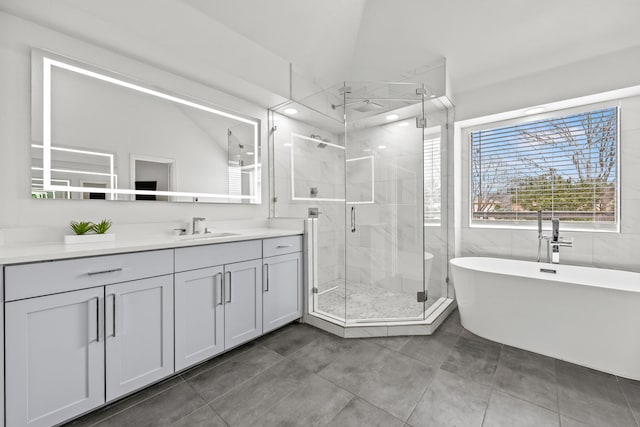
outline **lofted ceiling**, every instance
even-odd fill
[[[159,45],[192,70],[191,74],[205,81],[215,63],[206,53],[211,46],[226,42],[207,28],[208,24],[221,26],[293,64],[306,76],[328,86],[344,80],[401,80],[407,73],[445,57],[454,92],[464,92],[559,66],[640,45],[640,0],[612,0],[605,2],[590,0],[475,0],[144,0],[115,0],[108,2],[93,0],[0,0],[0,9],[27,18],[73,35],[81,35],[90,41],[125,52],[136,45],[130,41],[132,35],[149,44]],[[141,46],[137,52],[128,52],[145,59]]]
[[[252,0],[181,0],[301,67],[309,74],[319,78],[329,76],[332,82],[343,80],[399,80],[404,74],[445,57],[454,88],[458,91],[467,90],[627,48],[640,45],[640,0],[612,0],[605,3],[593,0],[538,0],[534,2],[521,0],[325,0],[321,1],[281,0],[260,1]]]

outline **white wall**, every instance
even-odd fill
[[[456,93],[454,86],[455,120],[459,121],[563,100],[589,95],[636,85],[640,83],[640,46],[635,47],[577,62],[560,67],[501,82],[501,83],[466,92]]]
[[[0,204],[0,227],[21,227],[32,226],[65,227],[70,220],[96,220],[106,217],[111,219],[116,223],[131,223],[177,221],[187,219],[193,216],[204,216],[210,220],[264,218],[268,217],[268,210],[265,184],[262,205],[234,205],[149,202],[32,200],[30,196],[30,157],[31,125],[30,90],[31,85],[30,52],[31,46],[45,49],[130,76],[154,86],[204,100],[261,120],[261,138],[264,148],[267,143],[266,130],[267,126],[266,109],[209,87],[185,79],[140,62],[10,15],[0,12],[0,114],[2,121],[0,128],[0,186],[2,197]],[[266,166],[263,170],[263,183],[267,179]],[[263,149],[265,166],[267,149]]]

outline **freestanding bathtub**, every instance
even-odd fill
[[[498,342],[631,379],[640,380],[640,273],[565,265],[540,263],[505,259],[476,257],[463,257],[450,260],[457,301],[463,326],[474,334]],[[551,270],[544,273],[541,269]]]

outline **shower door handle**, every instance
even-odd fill
[[[351,209],[351,232],[354,233],[356,232],[356,217],[355,206],[352,206]]]

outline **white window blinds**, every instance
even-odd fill
[[[584,228],[615,227],[617,206],[617,182],[618,108],[613,107],[513,125],[470,132],[472,185],[471,196],[472,224],[534,220],[538,210],[565,221],[574,222]]]
[[[440,137],[424,139],[424,214],[425,224],[430,225],[440,225],[441,221],[441,160]]]

